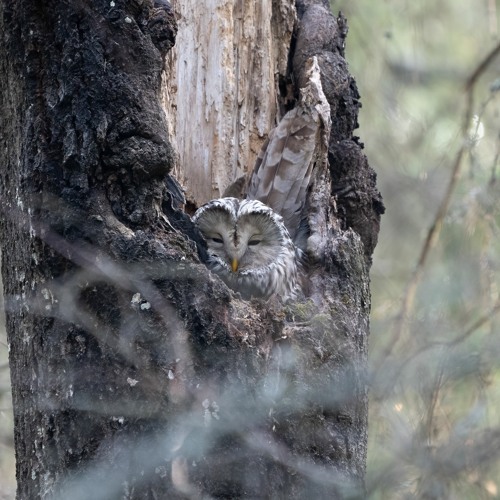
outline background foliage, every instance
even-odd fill
[[[366,147],[367,156],[377,173],[386,208],[372,270],[372,318],[371,349],[372,387],[368,475],[370,498],[495,498],[499,496],[499,416],[500,400],[498,362],[499,263],[500,188],[497,178],[499,147],[499,58],[480,65],[499,42],[497,2],[493,0],[421,2],[390,0],[379,2],[345,0],[333,3],[334,12],[341,10],[348,18],[350,30],[347,42],[347,58],[362,97],[359,134]],[[446,207],[446,194],[453,171],[461,175],[452,187],[450,202]],[[425,248],[425,242],[433,227],[437,228],[435,244]],[[467,83],[475,74],[479,77],[467,88]],[[405,310],[404,297],[410,298]],[[435,219],[441,206],[442,215]]]
[[[343,11],[351,26],[346,49],[348,61],[362,96],[359,133],[371,164],[376,170],[388,213],[384,216],[372,270],[371,409],[368,478],[369,496],[374,499],[402,498],[496,498],[500,496],[500,429],[499,338],[498,333],[500,244],[499,233],[500,195],[497,166],[500,149],[499,58],[479,66],[500,41],[496,0],[443,0],[439,2],[399,0],[344,0],[333,2],[333,12]],[[0,331],[0,497],[13,498],[14,485],[12,431],[5,334]],[[436,242],[421,254],[432,226],[438,229]],[[461,176],[452,187],[449,206],[445,198],[453,170]],[[478,76],[467,95],[467,83],[479,68]],[[474,99],[469,110],[466,102],[472,91]],[[436,218],[439,208],[444,207],[442,217]],[[404,301],[415,290],[414,300]],[[423,264],[416,265],[423,254]]]

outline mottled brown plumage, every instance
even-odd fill
[[[284,115],[276,128],[272,130],[257,159],[247,192],[247,198],[256,199],[266,204],[283,217],[285,224],[293,240],[296,235],[303,216],[303,212],[314,166],[318,157],[319,146],[325,141],[324,132],[330,123],[329,108],[321,88],[319,69],[315,58],[309,62],[308,85],[301,90],[301,97],[296,107]]]

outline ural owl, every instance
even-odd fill
[[[222,198],[211,201],[200,208],[194,216],[194,221],[206,240],[209,254],[208,267],[222,278],[229,287],[241,293],[243,298],[260,297],[267,298],[274,294],[281,296],[285,301],[296,298],[299,288],[297,268],[300,252],[293,243],[280,215],[258,200],[239,200],[235,198]]]
[[[287,113],[270,134],[259,155],[246,192],[246,201],[230,197],[213,200],[202,206],[194,215],[194,221],[206,240],[209,254],[208,267],[222,278],[229,287],[241,293],[244,298],[257,297],[267,298],[275,294],[281,296],[284,301],[296,298],[300,293],[299,272],[302,250],[306,245],[308,229],[305,211],[310,182],[316,165],[323,163],[325,147],[328,143],[330,109],[322,90],[319,69],[316,58],[311,58],[307,85],[301,89],[301,95],[296,107]]]

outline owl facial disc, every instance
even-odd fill
[[[240,293],[244,298],[259,297],[267,298],[274,294],[281,295],[285,301],[295,297],[299,287],[297,275],[297,252],[281,217],[269,207],[257,200],[239,200],[235,198],[222,198],[213,200],[200,208],[195,214],[193,219],[206,240],[209,256],[208,267],[222,278],[229,287]]]

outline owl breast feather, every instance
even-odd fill
[[[216,256],[211,256],[208,262],[208,267],[215,273],[222,278],[228,287],[241,294],[242,298],[246,300],[253,298],[269,298],[275,294],[281,297],[285,301],[297,299],[299,288],[297,274],[297,268],[294,264],[279,262],[283,260],[280,255],[275,262],[268,266],[244,271],[232,272],[228,265]]]

